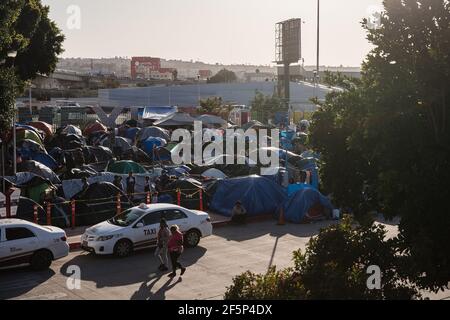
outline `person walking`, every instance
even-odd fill
[[[171,236],[171,233],[168,227],[167,221],[163,218],[160,221],[160,227],[157,236],[157,247],[155,251],[155,256],[159,259],[161,264],[158,268],[161,271],[167,271],[168,269],[167,265],[168,261],[168,243]]]
[[[184,274],[187,269],[181,265],[178,260],[183,251],[183,236],[179,229],[178,225],[174,225],[170,227],[171,235],[168,243],[168,247],[173,271],[168,276],[172,278],[176,276],[176,271],[179,267],[181,270],[180,276]]]

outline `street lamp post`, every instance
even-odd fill
[[[13,174],[14,176],[17,172],[17,161],[16,142],[16,106],[14,102],[13,109],[12,129],[13,131]],[[8,52],[8,57],[13,59],[13,62],[17,55],[17,51],[10,51],[12,52]],[[13,63],[13,68],[14,66],[14,61]]]
[[[317,60],[316,67],[315,82],[315,86],[318,86],[319,77],[320,73],[319,67],[320,47],[320,0],[317,0]],[[319,90],[316,90],[315,95],[317,99],[317,91]]]

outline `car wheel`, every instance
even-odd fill
[[[122,240],[119,240],[116,244],[114,248],[114,253],[117,257],[121,258],[129,256],[133,250],[132,245],[132,243],[128,240],[124,240],[126,239]]]
[[[35,252],[31,258],[30,265],[31,263],[31,268],[34,270],[44,270],[49,268],[52,262],[53,258],[52,253],[46,250],[41,250],[36,252]]]
[[[197,230],[190,230],[185,234],[184,238],[185,246],[188,247],[192,248],[197,246],[200,241],[201,235]]]

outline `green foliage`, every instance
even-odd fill
[[[213,98],[208,98],[205,100],[201,100],[200,103],[200,107],[201,107],[199,111],[201,113],[212,113],[216,112],[222,108],[223,102],[221,97],[211,97]]]
[[[450,279],[450,225],[447,201],[450,196],[450,112],[449,108],[450,94],[450,1],[431,1],[393,0],[384,2],[385,12],[381,18],[382,25],[377,29],[367,29],[369,39],[375,46],[363,64],[362,80],[343,86],[346,91],[328,94],[325,102],[319,102],[321,109],[314,114],[310,140],[313,147],[322,154],[321,177],[326,191],[331,193],[339,206],[350,207],[357,214],[364,214],[371,210],[377,210],[390,217],[397,215],[401,216],[400,233],[396,246],[402,254],[408,269],[409,280],[429,289],[437,289],[445,287]]]
[[[235,73],[232,71],[226,69],[222,69],[215,75],[211,77],[208,81],[208,83],[232,83],[237,81],[237,77]]]
[[[262,93],[257,91],[255,95],[255,98],[251,101],[252,111],[255,115],[257,120],[263,123],[268,123],[271,118],[272,120],[277,112],[286,112],[287,108],[285,104],[282,99],[275,95],[267,96]]]
[[[396,253],[391,240],[385,240],[386,230],[380,225],[376,225],[371,220],[361,224],[357,224],[347,215],[340,224],[336,224],[320,231],[317,237],[311,238],[304,253],[299,250],[293,253],[294,268],[289,268],[279,271],[273,267],[265,274],[255,274],[247,272],[235,277],[231,286],[227,288],[225,299],[321,299],[411,299],[420,297],[415,287],[409,284],[404,276],[402,260]],[[368,277],[367,268],[372,265],[378,265],[382,271],[381,290],[370,290],[367,286]]]
[[[13,105],[15,94],[22,90],[25,81],[35,78],[38,73],[43,74],[49,74],[55,69],[58,55],[62,53],[62,44],[64,37],[56,26],[56,24],[48,18],[49,8],[41,4],[40,0],[2,0],[0,3],[0,72],[1,94],[4,99],[0,99],[0,109],[1,113],[0,126],[0,130],[3,132],[10,122],[12,114],[11,109]],[[18,55],[14,58],[8,57],[8,53],[16,51]]]
[[[1,137],[6,133],[6,128],[11,128],[11,121],[13,114],[13,110],[12,106],[14,106],[15,100],[16,89],[14,72],[12,68],[8,69],[0,68],[0,123]]]
[[[42,5],[40,0],[5,0],[0,3],[0,24],[1,28],[0,37],[0,60],[6,59],[7,66],[14,65],[17,75],[23,82],[34,78],[37,73],[48,74],[52,72],[56,66],[58,55],[62,53],[62,44],[64,37],[54,22],[48,18],[49,8]],[[11,51],[17,51],[17,56],[14,60],[8,59],[7,54]]]

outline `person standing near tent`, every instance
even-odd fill
[[[84,177],[80,180],[82,180],[82,191],[83,193],[86,192],[89,187],[89,185],[88,181],[86,177]]]
[[[131,172],[130,171],[126,180],[127,192],[127,193],[131,201],[133,201],[133,199],[135,191],[135,185],[136,181],[134,176],[133,178],[133,173]]]
[[[247,213],[245,208],[242,205],[241,201],[237,201],[235,205],[232,210],[231,221],[236,224],[245,224],[246,222]]]
[[[163,218],[160,221],[160,228],[157,235],[157,247],[155,251],[155,256],[159,259],[161,264],[158,268],[161,271],[167,271],[168,269],[167,265],[168,261],[168,243],[171,236],[171,233],[168,227],[167,221]]]
[[[150,178],[149,176],[145,176],[144,188],[144,192],[146,193],[151,192],[151,185]]]
[[[181,255],[183,251],[183,236],[179,229],[178,225],[174,225],[170,227],[171,235],[168,243],[168,247],[173,271],[168,276],[172,278],[176,276],[176,272],[177,268],[181,269],[180,275],[184,275],[186,268],[181,265],[178,260]]]
[[[114,175],[114,179],[113,184],[121,191],[123,191],[122,180],[121,182],[122,178],[120,176],[116,175],[115,177]]]

